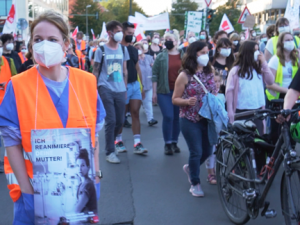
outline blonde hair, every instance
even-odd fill
[[[144,50],[143,43],[141,42],[137,42],[134,44],[134,48],[135,46],[139,46],[143,49],[141,50]]]
[[[179,45],[179,40],[180,38],[178,30],[174,29],[173,30],[172,29],[173,33],[167,32],[164,34],[164,39],[168,38],[172,38],[176,40],[174,41],[177,41]]]
[[[64,42],[70,42],[69,37],[69,28],[62,15],[52,10],[47,10],[38,16],[32,23],[30,29],[31,36],[31,40],[33,40],[33,32],[35,27],[41,22],[45,21],[50,23],[57,27],[61,33],[61,34],[63,38]]]
[[[237,33],[233,33],[232,35],[231,33],[229,40],[232,41],[240,41],[241,38],[240,37]]]

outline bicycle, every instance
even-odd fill
[[[289,126],[287,122],[282,123],[282,130],[279,138],[275,146],[269,145],[273,152],[269,162],[263,168],[260,174],[262,176],[259,180],[257,176],[255,154],[253,147],[248,145],[250,138],[262,138],[256,131],[256,125],[250,120],[259,119],[264,119],[269,116],[272,117],[282,114],[285,118],[292,114],[297,113],[300,109],[275,111],[269,109],[240,113],[238,116],[254,116],[249,120],[236,121],[229,127],[227,131],[222,131],[217,147],[216,156],[217,154],[216,172],[217,182],[219,195],[224,211],[232,222],[236,224],[244,224],[248,222],[250,218],[255,219],[262,208],[261,215],[267,218],[274,218],[277,214],[275,210],[269,208],[270,202],[265,201],[266,197],[281,164],[283,163],[284,171],[281,181],[281,206],[285,221],[287,225],[294,224],[300,225],[300,192],[300,167],[300,157],[292,147],[289,131]],[[265,184],[264,188],[260,191],[259,184]],[[299,185],[293,188],[296,182]],[[294,198],[296,194],[298,194],[298,198]]]

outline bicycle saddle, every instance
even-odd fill
[[[256,126],[252,121],[240,120],[236,120],[238,121],[234,121],[232,125],[233,125],[234,130],[239,131],[245,132],[246,133],[250,133],[251,131],[251,133],[256,130]]]

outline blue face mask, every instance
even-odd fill
[[[200,39],[203,40],[207,39],[206,38],[206,36],[204,35],[200,35]]]

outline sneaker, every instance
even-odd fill
[[[4,173],[4,162],[2,161],[0,161],[0,173]]]
[[[139,143],[135,145],[134,148],[134,154],[138,154],[141,155],[147,153],[148,151],[146,148],[145,149],[141,143]]]
[[[187,164],[186,163],[183,167],[183,171],[187,174],[189,183],[192,184],[191,182],[190,175],[189,165]]]
[[[115,152],[110,153],[106,158],[106,162],[107,160],[108,162],[116,164],[120,163],[120,159],[116,156]]]
[[[122,141],[118,141],[120,142],[115,142],[115,149],[117,153],[122,153],[127,152],[127,150]]]
[[[165,144],[164,151],[165,149],[165,155],[173,155],[173,151],[171,145],[172,144]]]
[[[172,146],[172,150],[175,152],[173,153],[180,153],[180,149],[177,145],[177,143],[172,143],[171,148]]]
[[[158,121],[154,119],[150,119],[152,120],[148,121],[148,125],[151,126],[152,126],[158,123]]]
[[[126,115],[126,117],[131,117],[131,113],[129,112],[127,112]]]
[[[126,117],[125,120],[123,127],[127,128],[131,128],[132,125],[130,123],[127,119]]]
[[[204,195],[204,193],[202,189],[200,184],[196,184],[198,185],[193,186],[195,185],[191,185],[191,186],[190,190],[189,190],[192,195],[196,197],[203,197]]]

